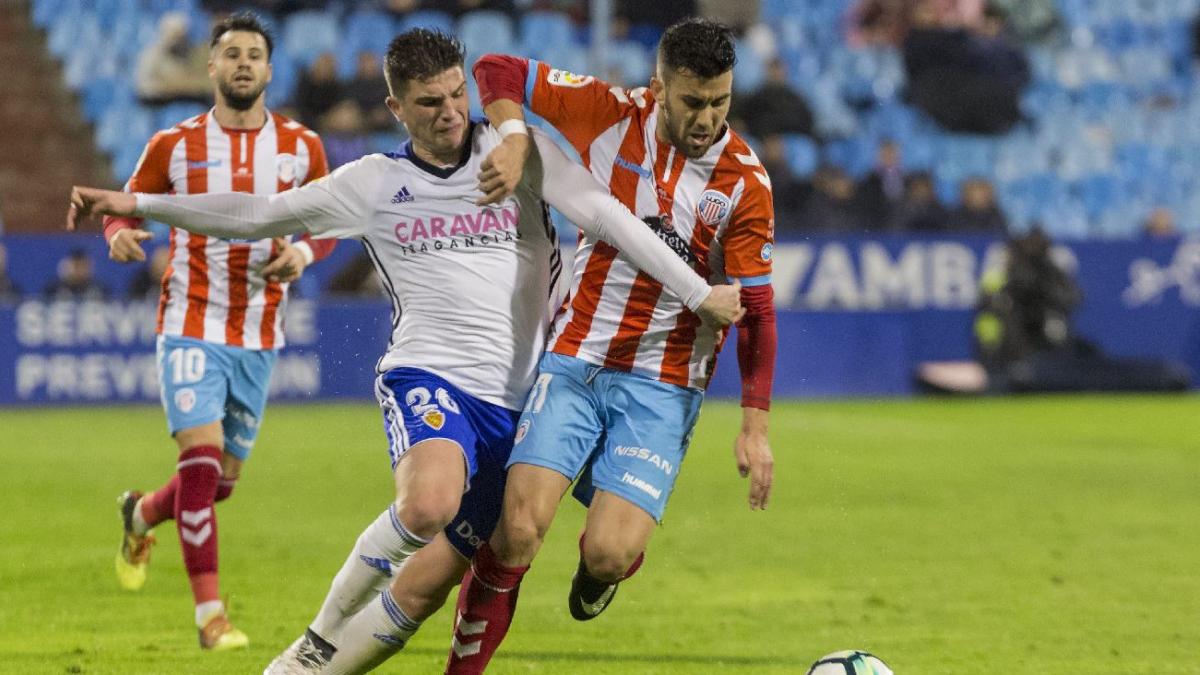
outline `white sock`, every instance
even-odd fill
[[[198,628],[203,628],[215,616],[224,611],[224,606],[222,600],[213,600],[200,603],[195,606],[195,620]]]
[[[134,533],[140,536],[146,535],[150,529],[143,516],[141,510],[143,497],[138,499],[133,510],[131,522]]]
[[[394,600],[389,589],[384,589],[377,597],[352,618],[343,633],[341,643],[331,661],[322,672],[327,675],[354,675],[367,672],[378,666],[403,648],[405,644],[420,627],[420,623],[407,616]]]
[[[348,621],[385,588],[391,580],[394,568],[429,542],[414,534],[399,521],[393,504],[365,529],[358,539],[353,550],[336,576],[318,614],[310,626],[315,633],[340,649],[340,636]]]

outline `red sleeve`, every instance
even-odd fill
[[[172,189],[168,167],[171,155],[176,143],[183,137],[175,130],[159,131],[147,144],[133,174],[129,179],[124,188],[126,192],[134,192],[158,194],[169,193]],[[104,236],[107,242],[118,230],[139,228],[143,220],[139,218],[105,216],[103,220]]]
[[[479,86],[482,101],[485,106],[498,99],[507,99],[521,104],[559,131],[581,155],[598,136],[625,117],[649,105],[651,99],[646,89],[624,90],[592,77],[568,72],[534,60],[504,55],[490,54],[478,60],[473,68],[473,74]]]
[[[529,61],[524,58],[498,54],[487,54],[475,62],[472,71],[480,92],[481,104],[485,107],[498,99],[506,99],[525,105],[525,86],[528,75]]]
[[[737,352],[742,384],[742,406],[769,410],[777,345],[776,315],[774,305],[772,285],[764,285],[744,287],[741,291],[741,300],[747,312],[738,323]]]

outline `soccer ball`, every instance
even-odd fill
[[[807,675],[893,675],[893,671],[877,657],[867,652],[859,650],[846,650],[829,654],[816,661],[807,672]]]

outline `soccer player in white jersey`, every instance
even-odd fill
[[[270,374],[283,340],[282,324],[288,287],[311,261],[328,255],[335,242],[210,238],[172,229],[158,312],[158,371],[168,427],[179,449],[176,471],[165,485],[147,495],[131,489],[117,500],[124,530],[115,566],[120,584],[130,591],[143,586],[153,538],[150,528],[174,518],[194,599],[200,647],[215,650],[246,647],[247,637],[228,622],[218,590],[216,503],[230,497],[262,421]],[[252,13],[228,17],[213,28],[209,72],[216,102],[211,110],[158,133],[148,143],[126,191],[185,194],[238,191],[265,195],[285,191],[326,175],[327,166],[320,138],[303,126],[265,108],[264,91],[271,78],[271,37]],[[104,225],[112,259],[121,262],[145,261],[142,243],[151,237],[136,218],[108,218]]]
[[[736,286],[710,286],[539,131],[532,134],[537,151],[514,194],[486,207],[478,204],[498,175],[483,159],[496,146],[523,144],[529,133],[521,121],[497,129],[469,119],[462,45],[441,33],[417,29],[393,39],[387,54],[388,106],[412,137],[401,154],[368,156],[307,187],[267,198],[238,195],[163,197],[75,188],[69,226],[92,212],[153,217],[191,231],[215,235],[276,236],[306,231],[317,236],[361,239],[374,262],[394,306],[392,341],[379,363],[376,392],[383,414],[398,498],[360,536],[308,631],[268,667],[268,672],[363,672],[399,650],[426,617],[439,608],[498,519],[507,459],[553,313],[560,303],[554,289],[560,269],[557,241],[545,209],[548,202],[591,235],[608,241],[634,264],[653,273],[673,295],[717,325],[725,325],[742,314]]]
[[[571,482],[578,478],[574,494],[589,507],[578,565],[567,600],[573,618],[592,620],[612,602],[618,583],[639,569],[647,543],[662,517],[685,455],[724,332],[703,323],[652,279],[614,255],[606,244],[584,236],[577,253],[570,301],[559,315],[511,456],[502,516],[488,544],[481,546],[459,592],[456,628],[446,673],[482,673],[512,623],[518,589]],[[738,360],[742,376],[743,424],[734,446],[738,472],[750,478],[749,507],[765,509],[773,476],[773,460],[766,434],[776,336],[770,279],[773,227],[769,176],[751,150],[724,121],[730,102],[735,51],[730,30],[709,20],[691,19],[668,28],[658,46],[656,74],[649,89],[627,90],[523,58],[487,55],[473,67],[487,114],[494,125],[523,119],[523,105],[542,116],[574,145],[598,182],[624,203],[703,276],[741,284],[746,316],[738,325]],[[501,198],[519,179],[524,157],[503,146],[491,155],[500,180],[488,197]]]

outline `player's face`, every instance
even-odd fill
[[[712,78],[702,78],[685,69],[681,69],[652,79],[651,88],[660,109],[659,131],[665,132],[666,140],[689,158],[702,157],[717,139],[724,125],[731,101],[732,70]]]
[[[389,96],[387,100],[388,107],[399,121],[405,125],[416,149],[422,151],[447,164],[456,162],[463,145],[468,124],[468,113],[469,107],[465,75],[462,66],[455,66],[425,80],[410,79],[400,97]]]
[[[209,65],[209,77],[216,85],[219,98],[235,110],[248,110],[258,102],[271,78],[272,70],[268,60],[267,46],[264,37],[257,32],[245,31],[226,31],[212,49]]]

